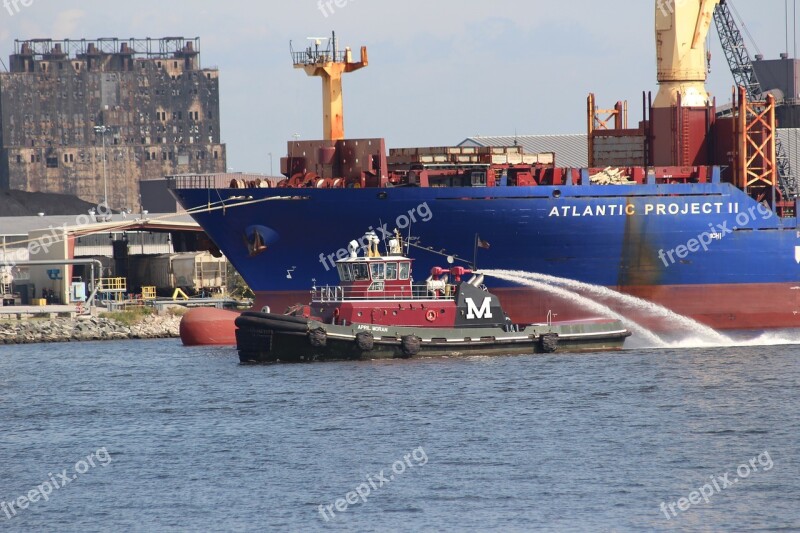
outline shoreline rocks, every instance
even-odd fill
[[[171,315],[156,316],[145,316],[137,323],[129,325],[107,318],[90,317],[46,319],[34,319],[4,322],[0,323],[0,345],[94,341],[141,339],[179,338],[180,317]]]

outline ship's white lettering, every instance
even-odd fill
[[[468,309],[467,318],[468,320],[481,319],[485,318],[490,319],[494,317],[491,311],[491,298],[486,296],[479,310],[472,298],[466,298],[466,302]]]
[[[376,332],[380,332],[384,333],[388,332],[388,329],[383,327],[378,326],[364,325],[358,325],[357,329],[359,330],[363,330]]]
[[[680,215],[693,216],[719,214],[740,214],[740,204],[732,202],[728,203],[720,202],[695,202],[683,203],[674,202],[670,203],[647,203],[640,206],[633,204],[626,204],[588,205],[582,208],[578,206],[553,206],[549,213],[548,217],[569,217],[578,218],[616,216],[636,216],[642,214],[646,216],[676,216]]]

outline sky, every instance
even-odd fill
[[[593,91],[601,107],[612,107],[615,101],[629,99],[631,125],[641,120],[642,91],[657,91],[655,67],[654,2],[649,0],[494,0],[486,3],[475,0],[337,0],[320,4],[320,0],[244,1],[181,0],[120,2],[105,0],[17,0],[17,7],[0,4],[0,54],[5,62],[13,50],[13,39],[200,36],[202,66],[220,69],[222,141],[227,144],[230,171],[271,173],[270,152],[275,173],[294,133],[305,139],[322,138],[321,81],[292,68],[288,42],[302,50],[308,45],[307,37],[327,36],[335,29],[341,47],[350,46],[357,52],[362,44],[368,46],[370,67],[344,76],[345,132],[349,138],[385,137],[389,147],[454,145],[473,135],[584,133],[586,129],[586,96]],[[765,58],[777,58],[786,48],[785,0],[739,1],[734,4]],[[711,32],[712,70],[708,86],[720,103],[728,102],[733,82],[715,33]],[[793,35],[788,50],[794,55]]]

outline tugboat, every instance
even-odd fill
[[[293,306],[284,314],[273,314],[267,307],[260,312],[246,312],[236,319],[236,338],[240,361],[246,363],[298,362],[408,358],[419,356],[503,355],[620,350],[631,333],[618,320],[598,319],[555,323],[551,320],[538,324],[514,324],[503,310],[498,299],[483,286],[484,276],[468,268],[452,265],[448,268],[435,267],[425,283],[415,284],[412,275],[413,260],[403,251],[407,247],[398,231],[389,242],[384,256],[379,251],[380,239],[371,231],[361,240],[366,243],[363,255],[359,255],[362,245],[354,240],[348,245],[349,256],[335,262],[340,281],[338,286],[312,287],[310,304]]]

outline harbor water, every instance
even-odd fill
[[[0,531],[549,531],[800,530],[800,347],[797,333],[764,337],[766,346],[634,348],[614,353],[262,366],[240,366],[234,348],[185,349],[175,340],[0,347]]]

